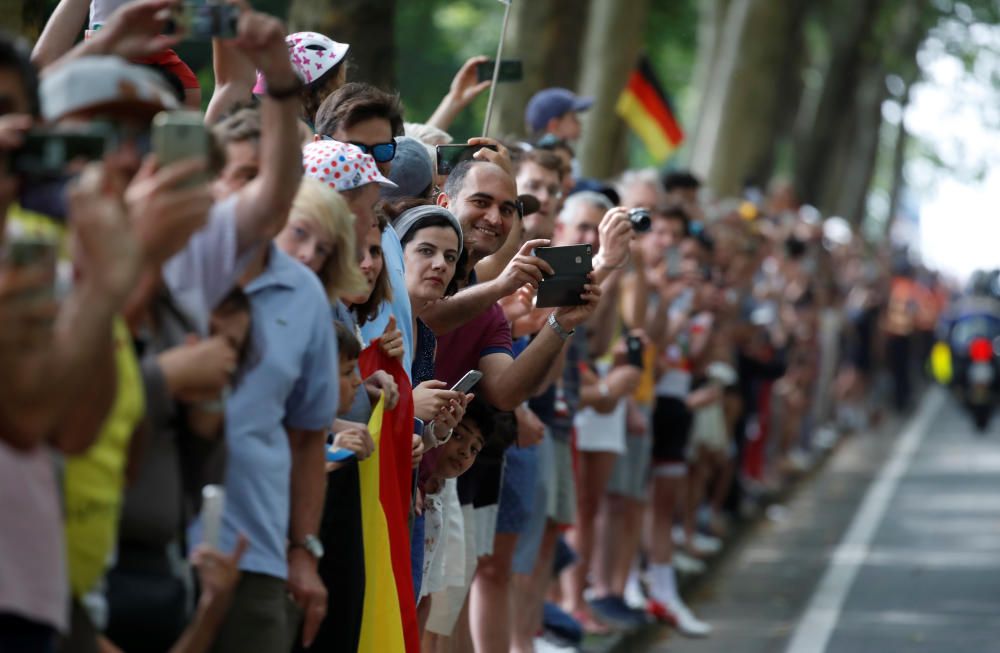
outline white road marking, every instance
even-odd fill
[[[931,421],[940,412],[945,395],[937,389],[929,394],[918,412],[907,425],[896,443],[888,461],[869,488],[848,530],[840,542],[795,631],[785,653],[824,653],[837,623],[845,600],[861,566],[868,555],[871,542],[892,498],[916,451],[924,438]]]

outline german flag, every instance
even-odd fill
[[[617,112],[641,139],[652,156],[659,162],[666,160],[679,146],[684,138],[684,134],[678,122],[668,97],[659,83],[647,57],[643,55],[630,76],[627,84],[619,98],[616,107]]]
[[[358,464],[365,565],[365,592],[358,653],[419,653],[420,647],[412,575],[408,523],[412,474],[411,457],[414,408],[410,383],[400,363],[383,353],[377,340],[361,353],[359,364],[364,379],[380,368],[393,376],[399,388],[399,401],[392,411],[385,410],[383,398],[375,406],[368,426],[376,445],[373,455]]]

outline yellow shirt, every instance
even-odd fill
[[[65,527],[70,584],[73,595],[78,597],[92,589],[103,574],[115,545],[124,487],[125,473],[131,437],[145,410],[141,374],[128,329],[123,319],[117,317],[114,324],[114,351],[117,376],[117,391],[110,411],[94,444],[84,454],[67,459],[65,467],[64,489],[65,507]]]

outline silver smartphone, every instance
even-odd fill
[[[210,135],[204,124],[204,118],[200,112],[180,110],[161,112],[154,117],[152,131],[152,147],[160,167],[180,161],[194,158],[202,160],[207,164],[210,151]],[[187,185],[196,185],[210,180],[208,170],[190,179]]]
[[[477,370],[470,370],[450,389],[453,391],[460,392],[464,394],[469,392],[481,379],[483,377],[483,373]]]

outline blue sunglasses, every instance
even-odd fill
[[[393,160],[396,152],[396,141],[369,145],[357,142],[348,142],[359,148],[363,153],[371,155],[377,163],[384,163]],[[325,134],[320,136],[322,140],[337,140],[330,136]]]

